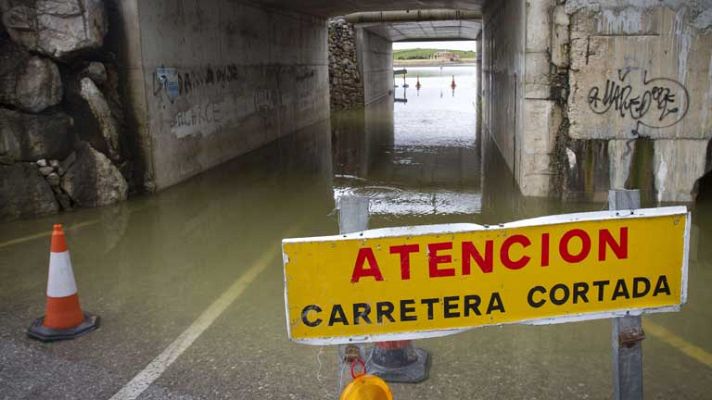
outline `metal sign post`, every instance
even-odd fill
[[[369,199],[365,197],[353,196],[344,196],[339,199],[339,233],[344,234],[367,230],[368,228],[368,215]]]
[[[366,362],[365,367],[371,373],[380,377],[389,382],[417,383],[426,379],[428,375],[428,361],[429,355],[426,350],[415,347],[409,339],[404,341],[395,341],[377,342]],[[368,229],[368,215],[369,199],[365,197],[353,196],[344,196],[339,199],[339,232],[343,234],[361,231]],[[345,358],[349,358],[349,353],[357,352],[352,344],[340,348],[340,353],[344,354]]]
[[[625,316],[612,319],[613,380],[614,400],[635,400],[643,398],[642,355],[642,341],[645,337],[642,327],[641,316]],[[634,210],[640,208],[640,190],[609,190],[609,210]]]
[[[686,302],[691,214],[683,206],[640,209],[640,191],[612,190],[609,194],[610,210],[547,216],[489,226],[467,223],[398,227],[366,230],[368,222],[368,199],[349,197],[339,199],[340,235],[282,239],[288,336],[295,342],[317,345],[376,343],[377,349],[365,363],[368,370],[391,381],[404,381],[381,372],[370,361],[415,381],[411,373],[422,361],[410,340],[449,335],[476,327],[507,324],[552,324],[605,318],[613,321],[612,342],[615,399],[642,399],[642,359],[641,342],[644,338],[640,315],[649,312],[675,312]]]

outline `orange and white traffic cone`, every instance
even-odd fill
[[[71,339],[96,329],[99,324],[99,317],[82,311],[79,301],[76,284],[72,268],[70,256],[61,223],[53,226],[51,244],[48,281],[47,287],[45,315],[32,323],[27,332],[28,336],[46,342],[60,340]]]

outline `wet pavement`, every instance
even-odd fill
[[[337,399],[339,368],[336,348],[291,344],[286,333],[280,247],[281,238],[337,233],[335,199],[355,192],[372,198],[370,227],[457,222],[492,223],[560,212],[604,209],[601,203],[560,203],[552,200],[523,199],[490,141],[476,137],[474,102],[474,67],[410,69],[405,94],[399,77],[394,96],[409,101],[375,105],[363,113],[344,113],[155,195],[135,198],[122,205],[0,224],[0,399],[109,399],[164,354],[166,349],[178,349],[138,395],[139,399]],[[453,336],[417,341],[433,355],[429,380],[417,385],[392,384],[396,399],[523,398],[611,398],[610,322],[603,320],[551,326],[515,326],[480,328]],[[693,210],[694,225],[688,303],[680,313],[658,314],[643,319],[648,336],[643,345],[646,398],[705,399],[712,391],[712,270],[709,260],[712,214],[704,205]],[[72,341],[46,345],[26,338],[24,332],[31,321],[43,312],[48,257],[49,229],[54,222],[64,222],[83,306],[103,318],[100,330]],[[450,86],[453,74],[457,83],[454,94]],[[414,88],[416,73],[423,87]],[[183,333],[197,333],[187,342]]]

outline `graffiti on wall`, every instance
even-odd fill
[[[190,135],[205,129],[204,135],[215,129],[222,123],[221,108],[221,104],[213,101],[205,101],[183,111],[177,112],[171,124],[171,128],[174,134],[179,138]]]
[[[593,112],[600,115],[614,116],[623,119],[629,119],[635,124],[631,131],[634,136],[638,136],[641,125],[650,128],[667,128],[679,123],[687,114],[689,107],[689,92],[683,84],[674,79],[662,77],[648,78],[648,71],[631,68],[618,69],[617,76],[606,79],[605,83],[591,87],[586,98],[588,105]],[[640,73],[630,73],[635,71]]]
[[[232,64],[221,66],[210,66],[186,70],[173,68],[159,67],[154,71],[152,87],[154,96],[167,95],[168,99],[172,102],[178,97],[182,95],[186,95],[199,88],[217,85],[223,85],[237,81],[239,77],[238,65]]]

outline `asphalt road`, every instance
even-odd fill
[[[335,348],[294,344],[287,339],[285,320],[280,242],[283,237],[333,234],[338,230],[333,208],[335,192],[356,190],[350,181],[331,177],[346,174],[331,157],[331,133],[327,127],[282,141],[153,196],[136,198],[117,206],[0,224],[0,399],[337,399],[340,366]],[[415,342],[433,355],[429,380],[417,385],[393,384],[396,399],[538,399],[607,398],[611,397],[611,321],[601,320],[550,326],[512,326],[481,328],[452,336]],[[710,216],[695,213],[688,304],[678,313],[652,315],[644,319],[644,379],[646,399],[706,399],[712,392],[712,272],[708,249]],[[424,180],[422,167],[409,185],[386,193],[384,180],[397,175],[399,182],[407,182],[406,158],[427,164],[427,154],[444,154],[431,151],[412,154],[415,143],[389,153],[381,168],[378,160],[368,163],[379,182],[358,184],[372,192],[378,204],[372,227],[450,222],[490,223],[553,212],[559,205],[510,207],[513,196],[505,191],[514,185],[496,176],[481,186],[478,179],[443,187]],[[73,341],[45,344],[26,338],[25,331],[31,322],[43,313],[51,225],[64,222],[83,308],[102,316],[100,329]],[[396,193],[423,193],[435,203],[424,203],[419,196],[401,197],[397,207],[390,209],[384,195]],[[452,200],[478,200],[477,207],[454,208]],[[574,206],[600,210],[603,204]]]

